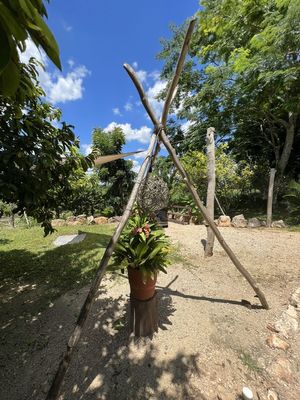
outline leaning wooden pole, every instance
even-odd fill
[[[203,204],[197,192],[193,183],[181,164],[178,157],[165,132],[165,125],[167,120],[167,116],[179,79],[180,74],[183,68],[184,60],[188,50],[188,46],[196,20],[191,20],[180,55],[178,60],[173,79],[169,87],[160,123],[156,117],[148,100],[141,84],[139,81],[137,76],[133,73],[131,68],[125,67],[138,91],[142,102],[150,118],[155,126],[160,126],[159,136],[162,142],[165,146],[171,157],[176,167],[183,178],[197,206],[214,233],[219,242],[226,252],[233,263],[239,271],[245,278],[251,286],[257,295],[262,305],[265,309],[269,309],[267,301],[263,293],[254,279],[249,272],[245,269],[224,239],[214,222],[214,221],[208,214],[206,208]]]
[[[129,218],[143,179],[147,174],[152,161],[153,151],[154,153],[158,140],[159,128],[155,128],[151,138],[148,150],[139,172],[124,213],[120,222],[107,247],[99,265],[96,275],[85,301],[82,307],[73,332],[69,339],[66,350],[60,363],[54,379],[47,395],[46,400],[57,400],[65,375],[70,364],[74,349],[80,338],[83,328],[92,305],[96,294],[109,262],[117,242]]]

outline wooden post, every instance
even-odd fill
[[[214,220],[214,209],[215,187],[216,183],[215,170],[215,146],[214,135],[215,129],[211,127],[207,129],[206,141],[207,145],[207,173],[208,177],[207,196],[206,205],[207,211],[210,217]],[[204,253],[205,257],[212,257],[213,253],[214,240],[215,236],[210,226],[207,226],[207,238],[205,246]]]
[[[145,300],[140,300],[130,297],[130,331],[134,333],[138,337],[152,337],[154,332],[158,332],[158,324],[157,301],[157,294],[155,293],[153,297],[149,299]]]
[[[268,190],[267,209],[267,223],[266,221],[267,227],[271,227],[272,221],[272,213],[273,197],[274,187],[274,183],[276,171],[275,167],[270,169],[269,185]]]
[[[188,47],[186,44],[186,39],[190,40],[191,35],[195,24],[195,20],[190,22],[190,24],[186,36],[177,64],[173,78],[168,90],[164,106],[160,124],[154,113],[152,108],[148,101],[144,90],[136,75],[132,73],[132,69],[125,65],[125,67],[138,91],[142,102],[150,118],[155,126],[160,126],[159,137],[165,146],[171,157],[175,166],[183,178],[197,206],[214,233],[220,243],[236,267],[249,283],[257,295],[262,305],[265,309],[269,309],[267,301],[263,293],[252,276],[243,266],[226,242],[215,224],[213,219],[207,214],[207,211],[200,198],[189,176],[181,164],[178,157],[165,132],[165,127],[170,104],[174,96],[174,92],[179,79],[179,77],[183,67],[184,59],[188,51]]]
[[[64,354],[46,398],[46,400],[55,400],[58,398],[61,386],[72,357],[74,349],[80,338],[84,325],[98,289],[116,244],[129,218],[139,190],[145,175],[147,174],[151,163],[152,156],[158,141],[157,136],[159,132],[159,128],[155,128],[151,138],[147,154],[140,168],[137,178],[121,220],[108,245],[102,258],[95,277],[85,301],[80,311],[75,328],[68,342],[66,351]]]

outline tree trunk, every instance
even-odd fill
[[[288,122],[284,124],[286,131],[285,141],[277,166],[277,172],[274,187],[273,201],[273,205],[277,204],[277,200],[279,191],[281,184],[282,179],[290,157],[293,146],[295,135],[295,128],[296,120],[298,115],[297,113],[289,112]]]
[[[269,185],[268,192],[267,211],[267,227],[270,227],[272,222],[272,214],[273,198],[274,182],[275,178],[276,170],[275,168],[271,168],[270,172]]]
[[[211,127],[207,129],[206,143],[207,141],[207,170],[208,180],[207,195],[206,206],[208,215],[214,220],[214,208],[215,186],[216,182],[215,171],[215,146],[214,135],[215,129]],[[204,253],[205,257],[212,257],[213,253],[214,240],[215,236],[210,226],[207,226],[207,238]]]

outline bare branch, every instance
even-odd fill
[[[181,52],[178,59],[174,75],[171,83],[169,87],[164,106],[162,114],[161,121],[162,125],[165,126],[170,106],[173,99],[174,95],[184,63],[186,55],[188,51],[191,38],[194,28],[196,22],[196,18],[190,21],[190,22],[182,47]]]
[[[143,87],[138,78],[134,70],[129,64],[125,63],[123,66],[132,80],[140,96],[141,101],[145,108],[149,116],[155,127],[159,127],[159,121],[155,115],[155,114],[149,102]]]

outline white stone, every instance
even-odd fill
[[[243,387],[242,393],[243,397],[244,400],[253,400],[253,392],[247,387]]]
[[[58,247],[61,246],[68,244],[74,244],[79,243],[85,239],[86,235],[87,234],[76,234],[74,235],[69,235],[59,236],[53,243],[54,245]]]

